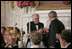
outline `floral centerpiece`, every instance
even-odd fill
[[[71,3],[71,1],[63,1],[63,4],[66,5],[70,5]]]
[[[26,14],[28,11],[28,6],[32,7],[36,6],[35,5],[34,1],[17,1],[17,6],[20,8],[26,8]]]

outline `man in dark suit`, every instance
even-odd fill
[[[57,38],[56,40],[56,34],[60,34],[62,31],[62,30],[66,29],[65,28],[62,22],[57,19],[57,13],[54,11],[53,11],[49,12],[48,16],[49,14],[49,19],[51,22],[49,28],[49,29],[48,42],[48,48],[56,48],[60,46],[58,46],[59,44],[57,46],[56,42]]]
[[[34,14],[33,17],[33,21],[27,23],[27,33],[30,33],[31,31],[36,31],[40,33],[42,33],[43,32],[44,24],[40,22],[39,21],[39,14]],[[30,25],[30,32],[29,31],[29,23]],[[31,39],[28,39],[28,43],[30,40]]]
[[[63,30],[60,36],[59,37],[61,48],[71,48],[72,47],[71,44],[71,30]]]
[[[39,21],[39,14],[34,14],[33,17],[33,21],[30,22],[30,31],[35,31],[42,32],[43,27],[44,29],[44,24],[40,22]],[[29,21],[27,24],[27,31],[29,34]]]

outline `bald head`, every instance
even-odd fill
[[[36,25],[39,21],[39,14],[34,14],[33,16],[33,20]]]

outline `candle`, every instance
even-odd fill
[[[22,26],[21,29],[22,27],[21,35],[22,37],[23,25],[23,13],[21,13],[22,21]]]
[[[22,30],[21,32],[21,38],[22,36]]]
[[[30,21],[29,23],[29,34],[30,32]]]
[[[14,19],[14,15],[15,11],[13,9],[13,23],[14,27],[13,28],[15,34],[15,25],[14,22],[15,24]]]

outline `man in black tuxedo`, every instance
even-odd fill
[[[44,24],[40,22],[39,21],[39,14],[34,14],[33,17],[33,21],[30,22],[30,33],[32,31],[36,31],[40,33],[42,33],[43,32]],[[29,34],[29,21],[27,24],[27,31]],[[30,40],[31,39],[28,39],[28,43]]]
[[[44,28],[44,24],[40,22],[39,21],[39,14],[34,14],[33,17],[33,21],[30,22],[30,31],[35,31],[42,32],[43,30],[42,29]],[[29,34],[29,21],[27,24],[27,31]]]
[[[57,13],[54,11],[53,11],[49,12],[48,16],[49,14],[49,19],[51,22],[49,28],[48,32],[49,30],[48,40],[48,46],[47,44],[48,48],[58,48],[59,46],[58,47],[59,43],[57,46],[56,39],[57,41],[56,37],[56,33],[58,36],[62,31],[62,30],[66,29],[65,28],[62,22],[57,19]]]

